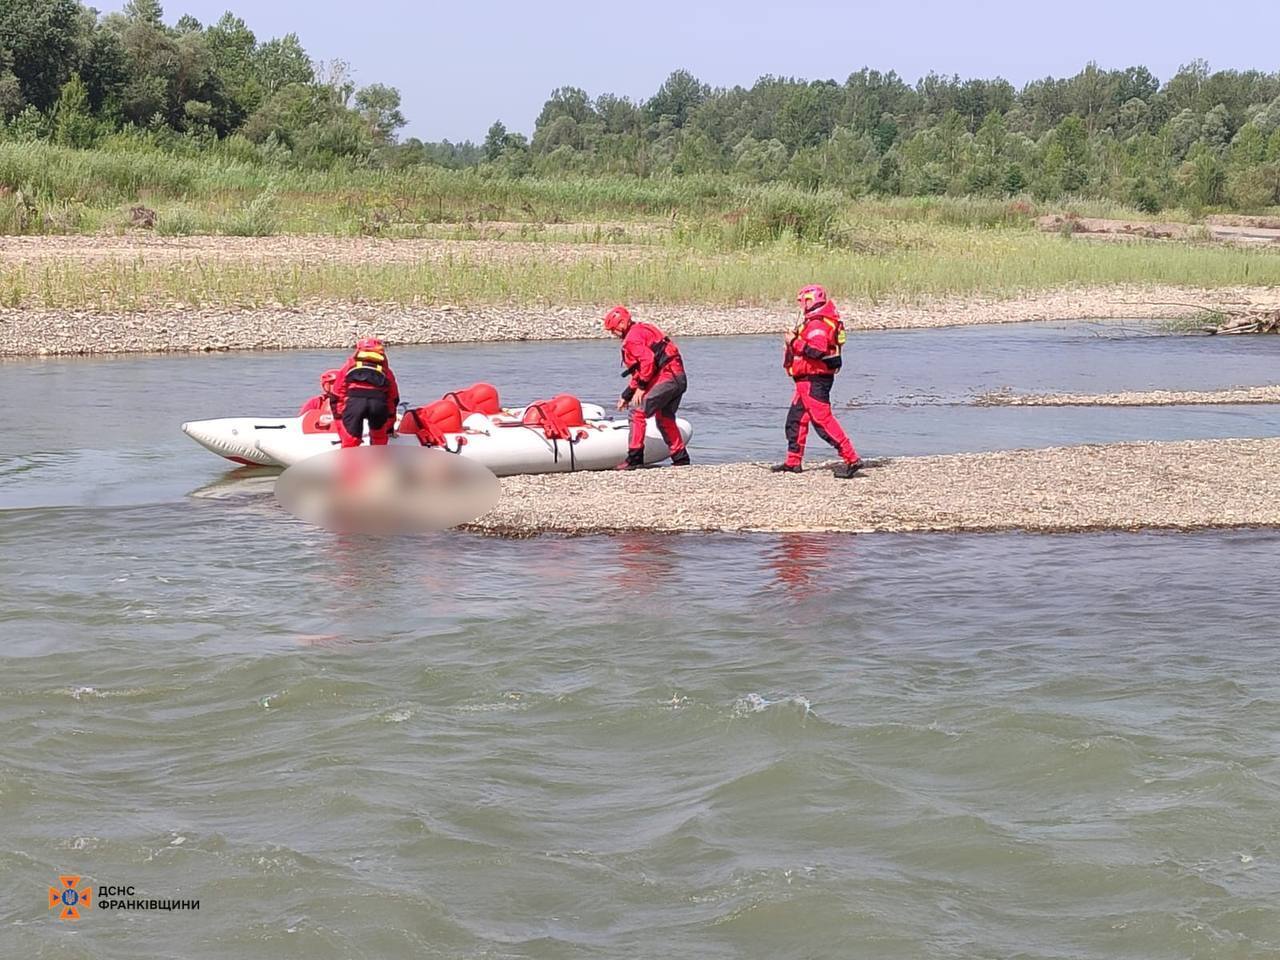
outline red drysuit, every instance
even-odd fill
[[[364,424],[368,424],[371,445],[385,445],[394,422],[400,398],[396,379],[385,359],[380,363],[361,360],[354,356],[341,368],[334,390],[336,414],[345,429],[341,439],[343,447],[360,446],[364,432]]]
[[[632,322],[623,339],[621,349],[623,366],[630,377],[629,385],[623,392],[622,399],[628,402],[637,391],[644,391],[644,402],[630,414],[629,461],[642,462],[647,417],[654,418],[674,460],[683,459],[685,445],[675,418],[682,397],[688,385],[680,351],[661,330],[647,323]]]
[[[795,381],[795,389],[786,422],[788,451],[785,463],[789,466],[801,466],[810,423],[821,437],[835,448],[845,463],[854,463],[859,459],[854,446],[834,416],[829,401],[835,373],[842,366],[841,345],[843,327],[834,304],[830,301],[806,318],[786,347],[784,366]]]

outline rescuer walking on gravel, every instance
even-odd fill
[[[833,472],[840,479],[851,479],[863,465],[851,441],[835,418],[830,403],[830,395],[835,375],[842,367],[842,347],[845,340],[844,326],[834,303],[820,285],[810,285],[802,288],[797,297],[803,313],[801,322],[786,337],[784,367],[796,384],[785,426],[788,448],[785,461],[770,468],[774,472],[801,473],[808,431],[811,425],[822,439],[836,448],[843,461]]]
[[[680,352],[673,342],[659,329],[649,324],[634,321],[626,306],[616,306],[604,318],[605,330],[622,340],[622,362],[630,383],[623,391],[617,405],[619,411],[632,406],[627,458],[616,467],[621,471],[643,467],[647,417],[652,417],[668,447],[672,464],[676,466],[688,465],[691,461],[675,417],[687,386],[687,381]]]

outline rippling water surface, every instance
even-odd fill
[[[30,404],[32,422],[0,437],[0,957],[30,958],[737,957],[1253,958],[1280,954],[1280,607],[1269,582],[1280,558],[1280,535],[1270,532],[1072,536],[646,536],[508,541],[454,534],[389,541],[342,540],[287,519],[269,499],[270,478],[221,485],[222,467],[172,429],[179,419],[287,407],[328,357],[293,354],[5,365],[4,376]],[[1228,386],[1274,379],[1258,351],[1208,342],[1212,364],[1177,339],[1104,341],[1089,328],[1024,328],[858,337],[867,371],[840,384],[861,446],[876,454],[1135,436],[1274,435],[1271,410],[993,411],[945,405],[976,391]],[[704,373],[689,402],[704,460],[772,456],[786,384],[750,374],[773,342],[695,341],[686,351]],[[549,380],[603,398],[617,386],[604,344],[398,350],[402,380],[438,383],[484,375],[531,394]],[[87,913],[76,923],[53,920],[45,892],[61,872],[136,888],[140,896],[200,899],[199,913]]]

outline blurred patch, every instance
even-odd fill
[[[482,464],[438,450],[405,446],[362,447],[335,450],[311,457],[287,469],[276,482],[275,495],[282,507],[297,518],[335,532],[383,536],[444,530],[475,519],[495,507],[500,490],[497,478]]]

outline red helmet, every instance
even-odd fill
[[[339,369],[330,369],[323,372],[320,376],[320,383],[322,391],[326,392],[330,392],[330,388],[336,383],[340,373]]]
[[[366,361],[379,364],[386,363],[386,352],[384,342],[377,338],[364,338],[357,341],[353,357],[358,361]]]
[[[797,301],[801,306],[806,317],[819,312],[830,300],[823,286],[815,284],[802,287],[797,296]]]
[[[611,309],[604,317],[604,329],[608,332],[613,333],[626,330],[632,322],[632,318],[628,309],[624,306],[619,305]]]

